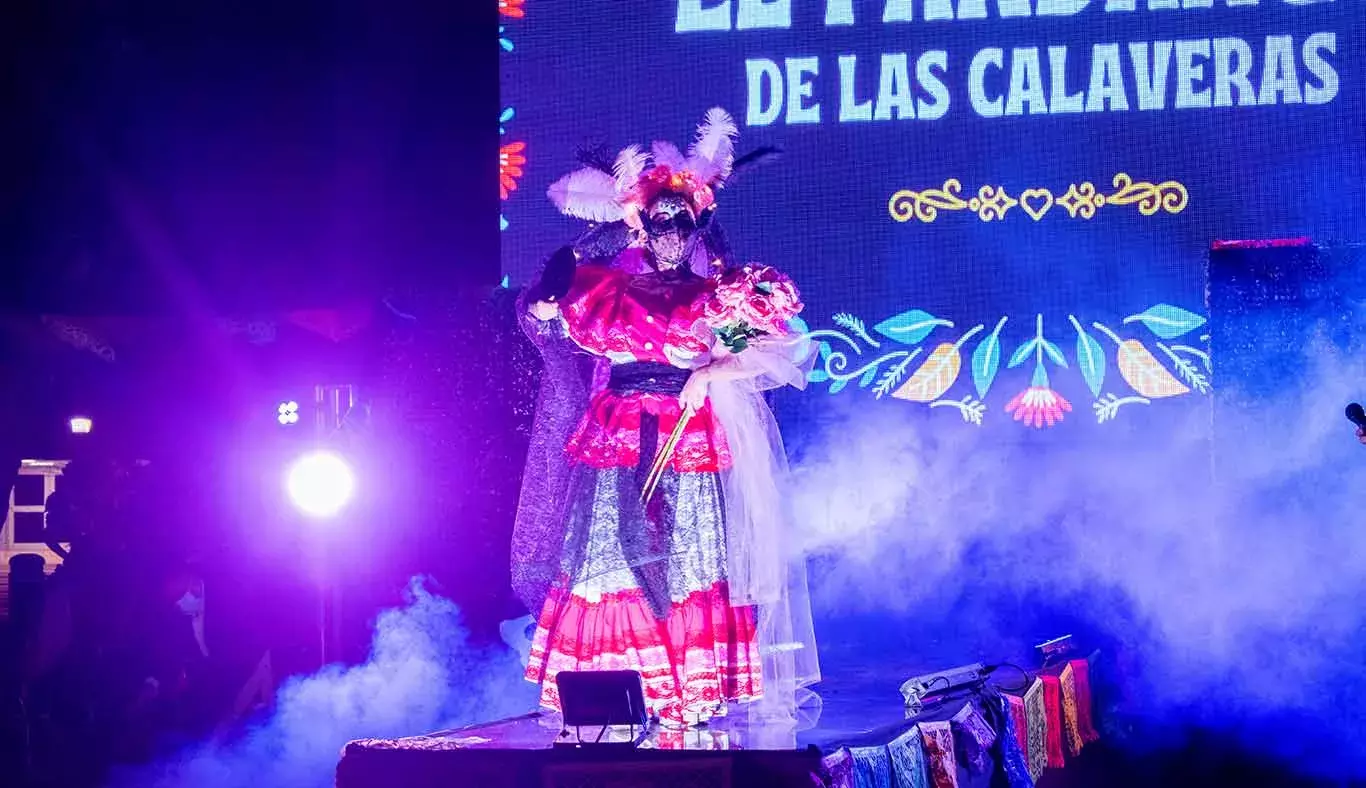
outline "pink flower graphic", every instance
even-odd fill
[[[1013,415],[1014,420],[1022,422],[1028,426],[1036,428],[1052,427],[1063,420],[1065,413],[1071,412],[1072,406],[1067,400],[1047,386],[1031,385],[1008,402],[1004,410]]]

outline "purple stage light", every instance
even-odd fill
[[[339,456],[330,452],[320,451],[305,455],[294,462],[289,469],[286,485],[291,499],[297,508],[308,516],[321,518],[332,517],[343,509],[352,496],[355,480],[350,466]]]
[[[69,421],[69,426],[71,434],[89,434],[93,428],[93,422],[91,418],[80,416],[74,416]]]

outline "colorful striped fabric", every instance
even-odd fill
[[[1093,696],[1090,678],[1090,662],[1086,659],[1078,659],[1071,662],[1075,680],[1077,701],[1078,725],[1082,739],[1085,743],[1096,742],[1100,737],[1095,725],[1095,717]]]
[[[1059,675],[1062,698],[1063,722],[1063,735],[1068,755],[1072,757],[1079,755],[1084,745],[1078,722],[1078,707],[1074,668],[1070,663],[1065,665]]]
[[[920,723],[918,727],[921,732],[932,788],[957,788],[957,774],[953,735],[950,721]]]
[[[1024,696],[1028,728],[1028,761],[1030,777],[1037,782],[1042,775],[1047,765],[1047,712],[1044,696],[1044,684],[1037,677]]]
[[[1045,674],[1040,676],[1043,686],[1043,695],[1046,714],[1047,730],[1046,740],[1047,766],[1051,768],[1061,768],[1065,766],[1061,683],[1058,674]]]
[[[926,757],[922,746],[921,735],[918,726],[909,729],[888,745],[888,750],[891,762],[895,788],[931,788],[927,771]]]

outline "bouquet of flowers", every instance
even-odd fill
[[[714,276],[715,290],[703,307],[703,319],[726,348],[733,354],[741,353],[758,337],[783,333],[788,322],[799,314],[804,307],[792,280],[773,267],[748,265]],[[684,411],[673,432],[657,455],[642,490],[641,502],[648,504],[693,412],[689,409]]]
[[[766,266],[747,265],[716,275],[714,292],[704,307],[704,319],[723,345],[733,353],[738,353],[746,349],[751,340],[761,336],[782,333],[787,322],[796,317],[804,307],[791,279],[776,269]]]

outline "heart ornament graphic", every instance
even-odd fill
[[[1052,192],[1045,188],[1031,188],[1022,192],[1020,198],[1020,204],[1023,210],[1035,221],[1039,221],[1053,206],[1055,201]]]

